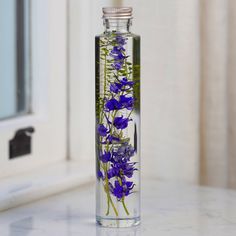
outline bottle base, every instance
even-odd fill
[[[99,216],[96,216],[96,220],[99,225],[103,227],[120,228],[130,227],[139,225],[140,223],[140,217],[132,218],[103,218]]]

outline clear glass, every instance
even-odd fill
[[[140,37],[131,33],[129,30],[131,23],[131,19],[104,19],[105,31],[102,35],[96,36],[95,42],[96,48],[96,177],[96,218],[99,225],[110,227],[126,227],[140,224]]]
[[[0,120],[15,116],[21,115],[29,112],[30,108],[30,95],[29,97],[30,89],[30,62],[29,64],[30,56],[30,26],[30,5],[29,0],[1,0],[0,3],[0,52]]]

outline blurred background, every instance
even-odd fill
[[[47,163],[65,159],[78,160],[90,159],[92,168],[94,164],[94,42],[94,36],[103,31],[101,8],[105,6],[133,6],[134,15],[132,32],[141,35],[142,59],[141,95],[142,107],[142,156],[143,176],[157,179],[232,188],[236,188],[236,40],[236,0],[118,0],[114,1],[103,0],[99,1],[85,0],[41,0],[0,0],[0,146],[0,168],[8,169],[6,176],[17,172],[14,162],[9,163],[8,150],[8,142],[19,128],[33,125],[36,129],[34,141],[34,153],[37,157],[33,161],[28,159],[17,160],[17,164],[25,166],[21,171]],[[38,121],[24,119],[25,115],[46,113],[43,125]],[[16,121],[17,125],[13,124],[18,116],[22,119]],[[50,40],[46,47],[45,40]],[[44,140],[41,146],[41,135]]]
[[[141,79],[142,85],[142,153],[143,175],[148,176],[154,176],[160,179],[224,187],[236,188],[236,78],[236,0],[155,0],[151,1],[133,0],[126,0],[122,1],[113,1],[116,6],[134,6],[133,32],[142,36],[142,75]],[[73,28],[79,7],[86,7],[91,11],[93,16],[85,14],[79,18],[85,22],[83,32],[75,29],[72,30],[71,45],[73,49],[71,60],[71,75],[73,80],[73,73],[82,69],[81,75],[88,74],[89,68],[78,67],[78,60],[73,61],[73,54],[79,55],[79,44],[89,39],[84,35],[91,35],[90,41],[87,45],[87,49],[91,46],[94,34],[103,30],[97,28],[101,23],[101,7],[108,4],[108,2],[99,3],[71,0],[70,4],[72,9],[71,22]],[[91,81],[81,81],[80,85],[84,87],[87,94],[94,82],[93,75]],[[87,124],[86,130],[88,130],[90,122],[86,123],[86,116],[83,125]],[[84,59],[84,53],[82,53],[80,60]],[[88,140],[84,140],[85,149]],[[92,90],[90,97],[94,96]]]

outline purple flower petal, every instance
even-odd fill
[[[114,126],[118,129],[125,129],[128,125],[129,119],[127,118],[123,118],[123,116],[119,117],[115,117],[114,122],[113,121]]]
[[[98,178],[102,178],[103,180],[103,173],[99,170],[98,169],[97,176]]]
[[[122,108],[120,102],[113,98],[109,100],[108,100],[105,105],[105,107],[109,110],[107,111],[118,110]]]
[[[133,97],[126,97],[125,95],[121,95],[120,98],[119,102],[121,106],[128,109],[128,110],[132,110],[134,105],[134,101]]]
[[[110,161],[111,157],[111,153],[110,152],[106,152],[105,150],[104,154],[101,154],[100,156],[100,160],[104,163],[108,163],[106,162]]]
[[[108,130],[103,124],[99,124],[97,130],[99,135],[105,137],[107,134]]]

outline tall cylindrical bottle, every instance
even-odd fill
[[[132,16],[132,8],[123,8],[103,8],[103,17],[105,29],[104,33],[96,37],[95,41],[96,53],[96,154],[96,220],[101,225],[109,227],[125,227],[140,224],[140,37],[130,32]]]

